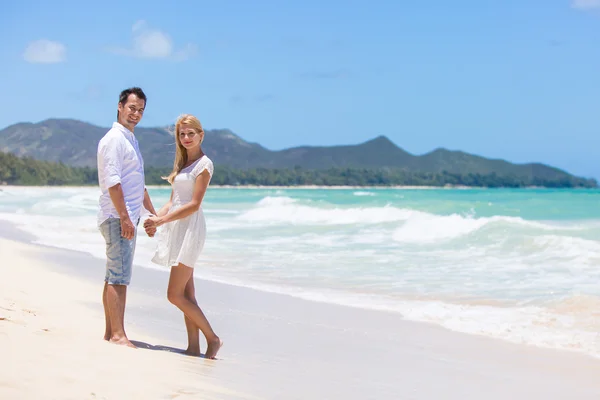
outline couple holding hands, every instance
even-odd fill
[[[194,265],[204,246],[206,235],[206,226],[201,204],[214,171],[213,163],[203,152],[201,147],[204,137],[204,131],[200,122],[195,116],[184,114],[177,120],[174,133],[176,150],[173,170],[166,179],[172,187],[170,200],[156,212],[145,186],[143,159],[134,132],[144,113],[147,99],[141,88],[133,87],[122,91],[118,102],[117,121],[98,143],[98,175],[101,192],[99,203],[98,226],[106,242],[106,270],[103,298],[106,322],[105,340],[115,343],[135,347],[126,336],[124,328],[124,315],[127,287],[130,283],[137,231],[143,208],[152,213],[142,224],[148,236],[154,237],[158,227],[162,226],[152,261],[171,270],[167,292],[167,299],[183,312],[188,338],[187,354],[200,357],[199,330],[203,333],[207,343],[205,358],[214,359],[223,343],[215,333],[196,301],[193,275]]]

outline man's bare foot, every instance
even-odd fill
[[[134,345],[125,337],[117,338],[119,337],[114,337],[109,340],[110,343],[121,345],[124,345],[128,347],[134,348],[138,348]]]
[[[211,359],[215,359],[217,354],[217,353],[223,345],[223,341],[218,337],[214,337],[216,338],[208,342],[207,350],[205,356],[207,358]]]
[[[198,348],[192,347],[193,348],[189,347],[184,351],[184,354],[190,356],[199,357],[201,356],[201,352],[199,346]]]

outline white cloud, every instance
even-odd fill
[[[41,39],[30,43],[29,43],[23,54],[25,61],[32,63],[59,63],[66,60],[66,46],[62,43],[45,39]]]
[[[138,58],[157,59],[163,59],[167,58],[176,61],[184,61],[196,54],[197,50],[196,45],[189,43],[180,49],[176,50],[174,48],[173,42],[170,36],[164,32],[159,30],[150,28],[146,22],[142,20],[135,23],[132,28],[132,48],[117,48],[111,49],[114,53]]]
[[[573,8],[586,10],[600,8],[600,0],[572,0],[571,4]]]

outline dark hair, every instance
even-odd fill
[[[147,98],[145,94],[141,88],[137,87],[132,87],[124,90],[120,93],[119,98],[119,104],[124,104],[126,103],[129,96],[129,95],[133,94],[139,98],[140,99],[144,100],[144,106],[145,106],[147,102]],[[119,117],[119,112],[117,109],[117,121]]]

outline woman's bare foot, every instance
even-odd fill
[[[208,342],[207,350],[205,356],[207,358],[211,359],[215,359],[218,352],[223,345],[223,341],[218,337],[214,337],[216,338]]]
[[[192,347],[188,347],[184,352],[184,354],[190,356],[199,357],[201,356],[201,352],[199,346],[198,348]]]

